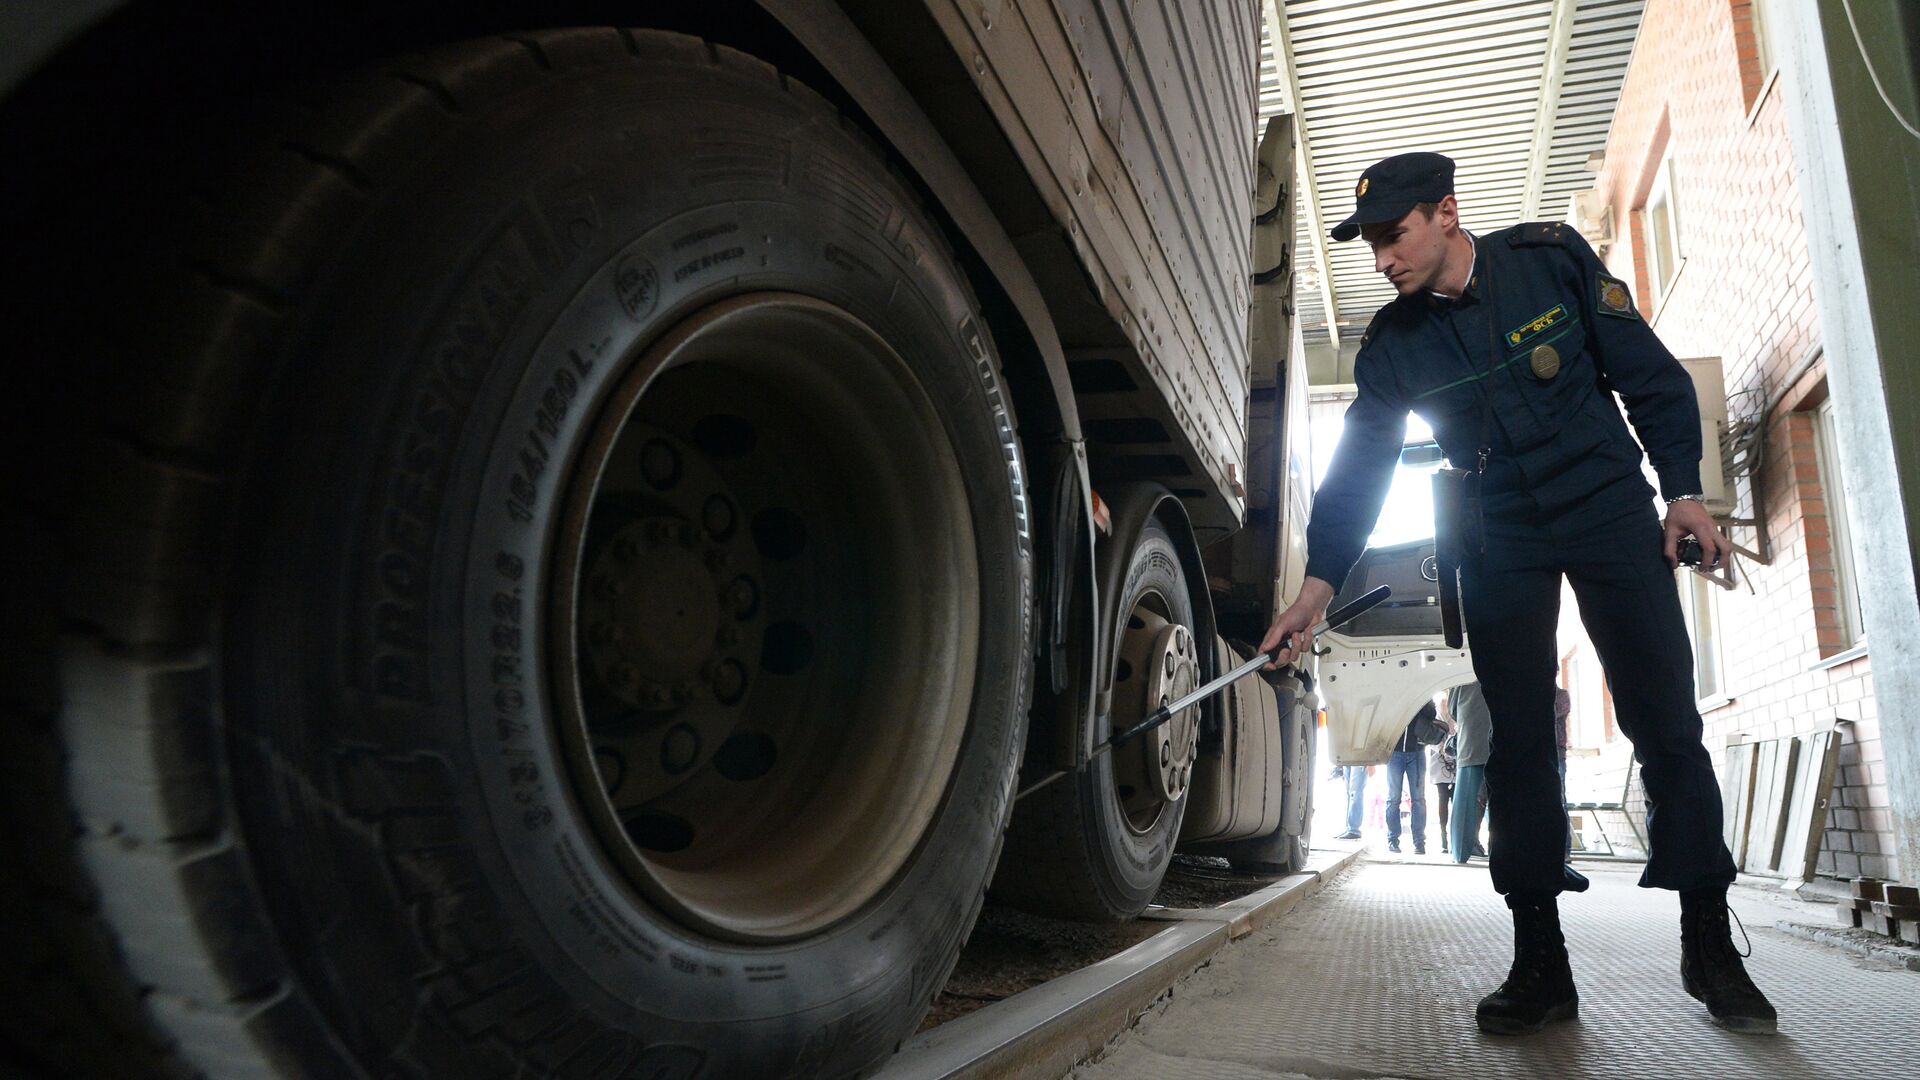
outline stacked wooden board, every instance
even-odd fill
[[[1723,837],[1736,863],[1744,873],[1803,881],[1811,879],[1821,842],[1837,764],[1839,732],[1828,732],[1728,745],[1720,776],[1724,814]]]

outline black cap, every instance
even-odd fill
[[[1332,239],[1344,242],[1358,236],[1362,225],[1400,220],[1418,203],[1437,202],[1453,193],[1454,162],[1444,155],[1428,152],[1414,152],[1393,156],[1379,161],[1364,171],[1355,189],[1356,206],[1352,215],[1331,230]]]

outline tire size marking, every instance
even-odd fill
[[[601,225],[601,214],[579,168],[565,163],[542,176],[490,239],[485,257],[469,272],[466,285],[444,311],[423,348],[416,378],[404,391],[380,486],[382,499],[375,538],[378,586],[369,602],[365,681],[380,697],[428,705],[427,656],[430,627],[427,581],[447,482],[447,470],[497,348],[523,306],[529,283],[555,277],[575,260]]]
[[[556,367],[537,407],[533,424],[523,432],[518,462],[509,480],[506,507],[510,519],[521,524],[533,523],[540,492],[540,482],[551,462],[553,448],[560,436],[562,425],[579,393],[583,380],[589,377],[601,356],[612,343],[611,337],[605,337],[567,351],[569,364]]]
[[[523,558],[503,550],[495,557],[495,569],[499,581],[487,607],[491,620],[488,639],[492,649],[488,671],[493,690],[491,701],[494,723],[506,765],[505,773],[511,798],[519,810],[518,824],[531,831],[548,827],[554,817],[542,772],[533,755],[528,709],[526,648],[528,643],[522,582],[526,570]]]
[[[676,284],[680,283],[697,274],[714,267],[743,258],[747,252],[744,246],[733,246],[700,256],[686,263],[674,271],[673,279]]]

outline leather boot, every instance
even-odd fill
[[[1489,1034],[1520,1035],[1539,1031],[1547,1022],[1577,1018],[1578,999],[1559,922],[1556,899],[1550,895],[1513,894],[1506,897],[1515,927],[1515,956],[1510,973],[1499,989],[1480,1002],[1475,1013],[1479,1029]]]
[[[1777,1011],[1746,974],[1741,956],[1732,943],[1725,884],[1681,892],[1682,922],[1682,978],[1686,992],[1706,1005],[1714,1023],[1728,1030],[1745,1033],[1773,1033],[1777,1031]]]

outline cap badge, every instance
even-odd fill
[[[1364,196],[1369,187],[1369,178],[1363,176],[1359,181],[1356,189],[1355,196],[1357,198]]]
[[[1553,379],[1558,373],[1561,367],[1561,362],[1558,352],[1550,345],[1541,345],[1534,348],[1530,355],[1530,367],[1534,375],[1543,381]]]

